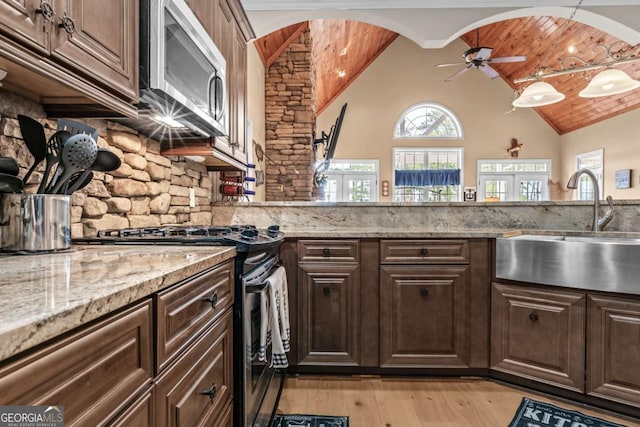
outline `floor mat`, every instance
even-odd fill
[[[309,415],[302,414],[293,414],[289,415],[276,415],[272,427],[349,427],[349,421],[348,417],[344,416]]]
[[[508,427],[548,426],[554,426],[558,425],[569,426],[576,425],[594,427],[626,427],[626,426],[586,415],[577,411],[564,409],[551,404],[536,401],[525,397],[522,401],[513,419]]]

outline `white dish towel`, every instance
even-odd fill
[[[284,368],[288,367],[288,362],[286,354],[290,349],[290,334],[288,300],[288,288],[286,276],[286,270],[282,267],[278,267],[267,280],[267,285],[261,295],[261,320],[260,337],[259,360],[265,360],[267,346],[271,343],[272,349],[271,367]]]

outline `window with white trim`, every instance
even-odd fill
[[[394,130],[394,138],[430,138],[441,139],[452,138],[459,139],[463,137],[462,127],[456,116],[448,109],[440,104],[426,102],[415,105],[404,111],[396,123]]]
[[[460,201],[462,196],[461,185],[462,181],[463,148],[394,148],[393,152],[394,160],[394,176],[393,201],[416,202]]]
[[[576,155],[576,170],[584,168],[588,169],[596,175],[600,192],[599,198],[603,199],[603,164],[604,158],[602,149],[589,152],[583,153]],[[581,175],[578,184],[575,197],[578,200],[594,200],[594,189],[592,180],[587,175]]]
[[[324,188],[324,197],[323,201],[340,202],[371,202],[378,201],[378,180],[379,160],[331,160],[329,167],[324,173],[326,178]]]
[[[477,201],[538,201],[549,200],[549,182],[551,175],[551,159],[503,159],[499,160],[477,160],[478,182]]]

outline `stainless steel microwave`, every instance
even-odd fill
[[[140,85],[141,115],[171,128],[171,132],[182,138],[222,136],[226,136],[226,61],[192,11],[184,0],[140,0]]]

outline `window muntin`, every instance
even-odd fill
[[[394,138],[432,138],[436,139],[453,138],[462,138],[463,134],[461,124],[455,115],[449,110],[443,106],[435,103],[421,103],[411,107],[402,114],[396,123],[393,134]]]
[[[596,177],[598,182],[600,193],[599,197],[603,199],[603,166],[604,160],[603,149],[587,152],[576,155],[576,170],[584,168],[589,169]],[[594,200],[594,188],[592,180],[587,175],[582,175],[578,182],[578,187],[575,196],[577,200]]]
[[[512,160],[478,160],[478,201],[538,201],[549,200],[549,187],[548,183],[551,175],[551,161],[547,159],[517,159]]]
[[[393,201],[410,202],[431,202],[460,201],[462,196],[462,182],[463,148],[394,148],[394,176]],[[413,171],[452,171],[459,170],[460,176],[459,180],[460,184],[454,185],[400,185],[395,181],[396,171]]]
[[[324,187],[324,197],[323,201],[338,202],[372,202],[378,200],[378,178],[379,160],[337,160],[333,159],[330,163],[329,167],[324,173],[326,180]]]

